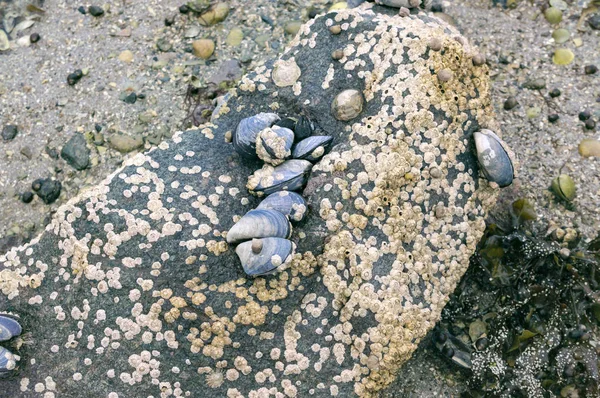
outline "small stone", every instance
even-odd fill
[[[332,25],[329,29],[330,33],[334,35],[336,35],[340,34],[342,30],[340,25]]]
[[[137,136],[133,137],[128,135],[121,134],[117,134],[112,136],[108,139],[109,145],[112,148],[122,153],[127,153],[140,148],[143,146],[144,142],[143,138],[141,136]]]
[[[20,153],[28,159],[32,159],[33,157],[33,153],[32,149],[28,146],[25,146],[20,149]]]
[[[85,7],[83,6],[79,6],[77,10],[82,14],[85,15],[87,12]]]
[[[555,98],[560,96],[561,95],[561,91],[559,89],[555,88],[549,92],[550,97]]]
[[[137,95],[137,99],[142,100],[146,98],[146,94],[144,93],[140,93],[138,94]]]
[[[523,85],[523,87],[528,89],[535,90],[540,90],[545,88],[546,87],[546,83],[544,79],[542,78],[535,78],[537,79],[533,79],[526,81]]]
[[[133,53],[129,50],[124,50],[119,54],[118,59],[123,62],[130,63],[132,62],[134,57]]]
[[[555,7],[549,7],[544,13],[544,15],[547,21],[552,24],[557,24],[561,22],[562,18],[562,11]]]
[[[570,33],[567,29],[561,28],[555,30],[552,34],[552,36],[554,40],[557,44],[562,44],[566,42],[567,42],[570,37]]]
[[[302,22],[300,21],[290,21],[285,24],[284,29],[286,33],[295,36],[298,32],[299,31],[302,24]]]
[[[552,114],[548,115],[548,120],[550,123],[554,123],[559,120],[559,115],[557,114]]]
[[[96,17],[102,16],[104,14],[104,10],[103,8],[99,6],[93,5],[88,8],[89,13],[93,16]]]
[[[344,53],[343,50],[339,49],[338,49],[332,52],[332,59],[337,60],[339,60],[343,58],[344,57]]]
[[[228,4],[224,2],[220,2],[215,5],[211,8],[214,12],[214,16],[215,22],[221,22],[225,20],[229,13],[230,9]]]
[[[431,11],[435,13],[439,13],[443,12],[443,7],[441,3],[442,2],[434,2],[434,3],[431,8]]]
[[[274,65],[272,73],[272,79],[276,86],[281,87],[288,87],[294,85],[301,75],[301,71],[299,67],[296,63],[293,57],[287,60],[278,60]]]
[[[588,120],[591,116],[591,114],[590,112],[586,110],[579,113],[578,116],[579,120],[584,121]]]
[[[190,26],[184,33],[184,37],[187,38],[193,38],[198,36],[200,32],[200,27],[196,26]]]
[[[61,183],[59,181],[48,178],[41,180],[35,180],[40,183],[40,188],[36,192],[39,197],[43,200],[45,204],[50,204],[56,201],[60,195],[62,187]]]
[[[175,20],[174,17],[166,17],[164,20],[164,22],[165,26],[169,27],[173,25]]]
[[[264,48],[266,48],[267,44],[269,41],[271,37],[269,34],[263,34],[261,35],[260,35],[255,38],[255,42],[261,47]]]
[[[90,151],[87,147],[85,138],[80,134],[76,134],[63,146],[61,153],[61,157],[71,166],[77,170],[83,170],[89,166],[90,158]]]
[[[179,7],[179,12],[183,14],[188,14],[190,10],[188,6],[184,4]]]
[[[588,23],[592,29],[596,30],[600,30],[600,13],[597,13],[593,15],[588,19]]]
[[[362,94],[357,90],[349,89],[343,91],[337,95],[333,102],[331,107],[333,116],[338,120],[344,121],[348,121],[358,116],[362,112],[364,101]]]
[[[101,132],[102,128],[103,128],[102,125],[98,124],[95,124],[95,128],[96,132],[99,132],[97,133]]]
[[[591,130],[595,129],[596,125],[596,122],[594,120],[590,118],[585,123],[585,125],[586,129]]]
[[[409,9],[405,7],[401,7],[399,11],[399,16],[402,17],[406,17],[410,15],[410,11]]]
[[[208,59],[213,55],[215,48],[215,44],[213,40],[209,39],[202,39],[194,41],[192,44],[193,50],[194,55],[200,58],[204,59]]]
[[[137,97],[136,93],[132,92],[125,96],[123,99],[124,102],[129,104],[133,104],[137,101]]]
[[[15,125],[5,125],[2,131],[2,137],[4,141],[10,141],[14,139],[18,133],[18,127]]]
[[[72,86],[79,82],[82,77],[83,77],[83,73],[81,69],[77,69],[72,73],[67,76],[67,83]]]
[[[41,38],[39,34],[37,33],[32,33],[30,36],[30,42],[33,43],[37,43]]]
[[[597,66],[595,65],[588,65],[584,67],[584,71],[586,75],[590,75],[595,74],[598,70]]]
[[[229,33],[226,39],[226,43],[230,46],[236,46],[240,45],[244,37],[243,31],[239,28],[233,28]]]
[[[505,110],[510,110],[516,107],[518,104],[517,100],[513,97],[512,96],[508,98],[507,98],[505,102],[504,101],[504,106],[503,106]]]
[[[31,191],[27,191],[21,194],[21,201],[25,203],[30,203],[33,199],[34,195]]]
[[[581,141],[578,148],[580,155],[584,157],[600,157],[600,140],[595,139],[591,138],[586,138]]]
[[[37,179],[32,182],[32,189],[35,193],[36,192],[40,190],[44,180],[42,179]]]
[[[535,106],[528,108],[526,112],[527,117],[531,119],[535,118],[539,116],[541,112],[541,108],[538,106]]]
[[[566,48],[556,49],[553,58],[553,62],[557,65],[567,65],[571,63],[574,59],[574,55],[571,50],[570,50]]]
[[[167,52],[171,50],[172,48],[172,43],[166,38],[162,38],[157,41],[157,46],[159,50],[163,52]]]
[[[10,43],[8,37],[5,32],[1,29],[0,30],[0,51],[5,51],[9,49],[10,49]]]
[[[447,69],[443,69],[438,72],[438,80],[441,82],[446,82],[450,81],[453,77],[453,73],[451,70]]]
[[[583,40],[579,37],[577,37],[573,39],[573,44],[577,47],[581,47],[583,44]]]
[[[482,54],[478,53],[473,56],[472,61],[473,65],[477,66],[481,66],[486,63],[486,59]]]
[[[436,51],[436,52],[441,50],[442,48],[442,40],[436,37],[434,38],[433,38],[429,41],[428,46],[431,50]]]

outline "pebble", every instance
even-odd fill
[[[79,6],[77,10],[82,14],[85,15],[87,12],[85,7],[83,6]]]
[[[179,7],[179,12],[183,14],[185,14],[189,13],[190,10],[188,6],[184,4]]]
[[[32,182],[32,186],[31,186],[33,191],[36,192],[40,190],[42,185],[44,181],[44,179],[37,179]]]
[[[77,69],[72,73],[67,76],[67,83],[72,86],[79,82],[79,80],[83,77],[83,73],[81,69]]]
[[[584,121],[588,120],[591,116],[591,113],[588,111],[583,111],[578,114],[578,116],[579,120]]]
[[[31,191],[27,191],[21,194],[21,198],[22,202],[26,203],[30,203],[33,199],[34,195]]]
[[[550,123],[554,123],[559,120],[559,115],[557,114],[552,114],[548,115],[548,120]]]
[[[486,59],[483,55],[478,53],[473,56],[472,61],[473,65],[478,66],[480,66],[486,63]]]
[[[554,54],[553,59],[554,64],[559,65],[567,65],[571,63],[574,59],[574,55],[572,51],[570,49],[566,48],[558,48],[560,49],[556,49]]]
[[[243,31],[239,28],[233,28],[229,33],[226,39],[226,43],[230,46],[236,46],[240,45],[244,37]]]
[[[561,95],[561,91],[559,89],[555,88],[549,92],[550,97],[555,98],[560,96]]]
[[[578,148],[580,155],[584,157],[600,157],[600,140],[595,139],[591,138],[586,138],[581,141]]]
[[[85,138],[80,134],[76,134],[63,146],[61,153],[61,157],[71,166],[77,170],[82,170],[88,167],[90,162],[90,151],[87,147]]]
[[[126,103],[130,104],[134,104],[137,100],[138,97],[137,96],[135,92],[133,92],[124,96],[122,100]]]
[[[263,34],[258,36],[255,38],[255,42],[261,47],[266,49],[267,43],[271,37],[269,34]]]
[[[20,149],[20,153],[28,159],[32,159],[33,157],[33,153],[32,149],[28,146],[25,146]]]
[[[300,21],[290,21],[286,23],[284,28],[285,32],[291,35],[296,35],[300,29],[302,22]]]
[[[443,69],[438,72],[438,80],[441,82],[446,82],[450,81],[453,77],[453,73],[451,70],[447,69]]]
[[[546,83],[544,79],[542,78],[537,78],[530,80],[526,81],[523,85],[524,88],[535,90],[540,90],[545,88],[546,87]]]
[[[600,13],[597,13],[588,19],[588,23],[592,29],[599,30],[600,30]]]
[[[590,75],[595,74],[598,70],[597,66],[593,65],[588,65],[584,67],[584,71],[586,75]]]
[[[157,41],[157,46],[159,50],[163,52],[167,52],[171,50],[172,48],[172,43],[166,38],[162,38]]]
[[[33,43],[37,43],[41,38],[39,34],[37,33],[32,33],[30,36],[30,42]]]
[[[208,82],[213,83],[218,87],[219,87],[224,83],[234,82],[239,80],[242,76],[243,71],[238,60],[234,59],[224,61],[221,65],[208,79]]]
[[[202,39],[194,41],[192,44],[193,50],[194,55],[200,58],[204,59],[208,59],[213,55],[215,48],[215,44],[213,40],[209,39]]]
[[[431,50],[436,51],[440,51],[442,48],[442,41],[438,38],[433,38],[429,41],[428,45]]]
[[[93,5],[88,8],[89,13],[93,16],[96,17],[102,16],[104,14],[104,10],[102,7],[94,5]]]
[[[339,25],[333,25],[329,28],[330,32],[334,35],[337,35],[341,33],[341,26]]]
[[[108,139],[109,146],[114,149],[122,153],[127,153],[140,148],[143,146],[144,142],[143,138],[141,136],[137,136],[133,137],[128,135],[120,134],[115,134]]]
[[[184,37],[187,38],[193,38],[198,36],[200,32],[200,27],[196,26],[190,26],[184,33]]]
[[[339,49],[332,51],[332,59],[337,60],[339,60],[343,58],[344,57],[344,53],[343,50]]]
[[[61,183],[59,181],[48,178],[41,180],[36,180],[40,185],[40,186],[36,193],[43,200],[45,204],[50,204],[56,201],[60,195],[62,187]]]
[[[547,21],[552,24],[557,24],[561,22],[562,18],[562,11],[555,7],[549,7],[544,13],[544,15]]]
[[[510,110],[516,107],[518,104],[517,100],[513,97],[512,96],[508,98],[507,98],[505,102],[504,101],[504,106],[503,106],[505,110]]]
[[[102,125],[99,124],[95,124],[95,129],[98,133],[101,132],[102,128],[103,128]]]
[[[123,62],[130,63],[132,62],[134,57],[133,53],[129,50],[124,50],[119,54],[118,59]]]
[[[596,125],[596,122],[594,120],[590,118],[585,123],[585,125],[586,129],[591,130],[595,129]]]
[[[18,127],[15,125],[5,125],[2,131],[2,137],[4,141],[10,141],[14,139],[18,133]]]

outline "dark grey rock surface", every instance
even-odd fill
[[[231,101],[220,107],[216,124],[181,133],[146,154],[137,154],[103,183],[60,208],[42,236],[0,257],[0,309],[20,314],[27,336],[7,346],[20,356],[19,366],[9,379],[0,381],[0,390],[12,396],[101,397],[190,396],[194,397],[283,396],[372,396],[387,386],[433,324],[464,271],[484,229],[485,213],[495,201],[498,190],[480,179],[472,149],[472,133],[483,127],[494,129],[486,66],[472,66],[475,50],[452,28],[429,16],[389,17],[362,10],[348,10],[319,17],[305,25],[281,59],[295,62],[303,73],[293,86],[277,87],[271,81],[272,61],[243,78]],[[225,236],[236,220],[260,202],[245,190],[248,177],[263,165],[239,158],[228,141],[241,118],[268,111],[277,111],[282,117],[304,114],[314,121],[320,132],[335,137],[331,151],[314,169],[303,195],[309,204],[309,214],[291,236],[298,248],[291,264],[275,276],[247,279]],[[348,88],[362,90],[366,103],[361,116],[348,122],[334,120],[329,109],[335,95]],[[443,40],[444,51],[434,53],[426,46],[433,36]],[[455,78],[441,85],[436,74],[443,68],[452,70]],[[331,60],[331,52],[343,48],[345,56],[338,61]],[[333,36],[328,27],[336,23],[342,26],[342,34]]]

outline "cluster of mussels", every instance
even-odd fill
[[[22,333],[22,327],[14,316],[7,314],[0,314],[0,342],[8,341]],[[5,348],[0,345],[0,378],[5,376],[16,367],[18,357]]]
[[[270,274],[290,262],[296,246],[290,239],[292,231],[291,222],[300,222],[305,216],[307,209],[306,201],[300,194],[293,192],[302,189],[306,183],[313,164],[323,156],[332,143],[333,138],[329,136],[312,135],[315,130],[314,125],[304,116],[281,119],[278,115],[271,113],[261,113],[240,121],[233,137],[233,145],[236,151],[245,158],[259,158],[265,162],[264,167],[253,174],[249,179],[247,187],[252,194],[261,197],[267,195],[257,208],[246,213],[227,233],[227,243],[237,245],[236,252],[246,273],[251,276]]]

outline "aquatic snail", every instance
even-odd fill
[[[7,341],[22,334],[22,328],[18,321],[13,316],[6,314],[0,314],[0,341]],[[19,359],[19,357],[15,355],[5,348],[0,346],[0,378],[5,376],[16,367],[16,364]]]
[[[473,134],[475,143],[478,161],[482,172],[486,179],[497,184],[501,187],[506,187],[512,183],[514,176],[514,166],[506,145],[497,135],[490,130],[484,129]]]
[[[290,129],[274,125],[274,126],[265,128],[260,132],[258,133],[256,143],[256,152],[259,158],[265,162],[275,166],[281,164],[287,159],[292,156],[291,150],[294,140],[294,133]]]

